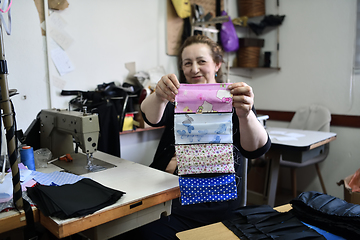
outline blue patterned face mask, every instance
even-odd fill
[[[183,177],[179,177],[179,183],[181,194],[181,205],[187,205],[206,202],[217,202],[236,199],[237,197],[237,190],[236,185],[235,174],[227,174],[216,177],[205,178]]]
[[[233,143],[232,134],[232,113],[209,113],[207,114],[175,114],[174,118],[175,138],[175,144],[185,144],[216,143]]]

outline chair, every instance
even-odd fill
[[[331,115],[330,111],[326,108],[322,106],[318,105],[310,105],[312,106],[302,108],[297,111],[293,117],[288,127],[288,128],[297,129],[318,131],[322,131],[329,132],[330,130]],[[294,199],[297,195],[296,178],[296,169],[304,167],[311,165],[315,165],[316,170],[320,181],[323,192],[326,194],[326,190],[324,182],[318,164],[326,159],[328,155],[329,151],[329,143],[324,146],[324,151],[317,156],[301,163],[284,160],[280,160],[280,166],[287,167],[291,168],[292,187],[293,195]]]

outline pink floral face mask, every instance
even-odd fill
[[[178,88],[179,93],[175,97],[175,113],[199,113],[222,112],[232,112],[232,96],[229,90],[227,89],[230,83],[226,83],[222,84],[181,84],[179,90]]]

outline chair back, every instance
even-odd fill
[[[314,104],[307,107],[304,107],[297,110],[290,123],[288,128],[306,130],[321,131],[328,132],[330,131],[331,113],[326,107],[319,105]],[[323,154],[325,156],[324,160],[328,154],[329,150],[329,142],[325,146],[325,150]]]
[[[320,105],[316,105],[314,104],[308,107],[304,107],[298,110],[297,110],[290,123],[288,127],[289,128],[307,130],[320,131],[329,132],[330,130],[331,114],[329,110],[325,107]]]

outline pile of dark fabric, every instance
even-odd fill
[[[63,90],[60,95],[65,96],[73,95],[77,96],[70,100],[69,105],[69,110],[82,111],[85,106],[88,112],[97,113],[99,118],[100,132],[98,144],[98,150],[114,156],[121,157],[120,148],[120,143],[119,134],[122,130],[123,122],[125,117],[125,113],[130,113],[135,111],[135,107],[134,105],[138,103],[140,93],[142,89],[141,87],[132,85],[128,83],[123,83],[122,86],[118,86],[113,82],[98,84],[95,91]]]
[[[112,189],[104,186],[88,178],[85,178],[73,184],[67,184],[60,186],[47,186],[38,184],[33,187],[27,189],[27,194],[45,216],[58,217],[56,218],[64,219],[74,217],[80,217],[85,216],[112,204],[119,200],[125,192]]]
[[[268,205],[255,205],[253,206],[249,206],[238,209],[234,212],[234,217],[228,220],[222,222],[224,225],[242,240],[259,239],[276,239],[280,240],[299,239],[325,239],[323,236],[314,230],[306,226],[290,212],[280,213]]]
[[[290,201],[293,208],[291,211],[300,220],[347,239],[360,239],[360,205],[349,203],[341,199],[325,194],[313,191],[301,193],[297,198]]]

